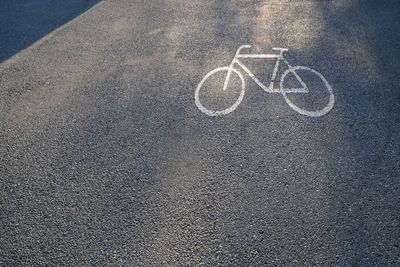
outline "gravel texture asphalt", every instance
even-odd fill
[[[0,266],[400,266],[400,4],[396,1],[365,1],[197,0],[191,1],[169,0],[107,0],[103,1],[74,1],[78,6],[62,9],[68,22],[52,16],[40,23],[28,38],[34,45],[24,45],[12,27],[22,27],[14,17],[14,23],[1,19],[1,42],[7,43],[0,52]],[[209,117],[196,107],[194,99],[196,86],[210,70],[230,64],[237,48],[244,44],[252,44],[251,53],[272,53],[271,47],[288,47],[285,58],[294,65],[304,65],[319,71],[334,89],[335,105],[325,116],[314,118],[301,115],[288,106],[281,94],[267,94],[245,74],[246,89],[244,99],[238,108],[227,116]],[[203,95],[210,106],[230,102],[234,91],[208,90]],[[264,82],[271,74],[271,65],[261,60],[247,60],[246,65]],[[31,9],[40,7],[32,3]]]

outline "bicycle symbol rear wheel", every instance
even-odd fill
[[[280,82],[280,89],[283,96],[286,102],[289,106],[300,114],[312,117],[318,117],[322,116],[326,114],[333,108],[335,99],[331,87],[323,75],[315,70],[304,66],[296,66],[288,69],[282,74]],[[300,107],[288,98],[287,93],[284,88],[284,83],[286,76],[290,73],[294,73],[292,74],[299,75],[296,70],[302,70],[309,71],[314,74],[322,81],[325,88],[322,88],[322,91],[326,89],[329,95],[329,100],[327,105],[321,109],[311,111]]]
[[[241,81],[241,90],[237,100],[236,100],[234,104],[229,107],[225,109],[219,110],[212,110],[208,108],[207,108],[201,103],[200,98],[200,91],[203,85],[208,78],[218,72],[225,71],[228,73],[230,67],[221,67],[213,70],[206,74],[197,87],[195,93],[195,102],[198,109],[209,116],[219,116],[226,115],[232,112],[239,106],[243,99],[245,91],[245,83],[242,74],[237,70],[231,67],[232,73],[236,73],[239,77]],[[217,89],[219,90],[223,90],[223,86],[224,84],[222,81],[220,88]]]

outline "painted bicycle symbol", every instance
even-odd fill
[[[198,85],[195,92],[195,102],[200,111],[210,116],[219,116],[226,115],[234,111],[239,106],[243,99],[245,92],[245,82],[242,73],[233,66],[237,65],[255,81],[255,83],[268,93],[281,93],[287,104],[296,111],[301,114],[312,117],[317,117],[325,115],[333,108],[335,99],[331,87],[323,75],[317,71],[304,66],[291,66],[284,57],[284,52],[289,50],[285,48],[271,48],[274,50],[279,52],[279,54],[240,54],[241,50],[246,48],[251,48],[250,44],[239,47],[230,65],[225,67],[219,67],[207,73]],[[207,79],[219,72],[227,72],[224,83],[219,90],[227,90],[233,72],[238,75],[241,81],[241,91],[235,103],[229,107],[221,110],[212,110],[205,107],[200,100],[200,91]],[[300,76],[300,73],[305,71],[321,81],[318,91],[324,90],[323,92],[328,99],[323,107],[315,110],[308,110],[301,105],[293,101],[289,97],[290,94],[309,94],[309,88]],[[239,60],[244,58],[251,59],[276,59],[276,60],[269,86],[266,86]],[[292,73],[300,86],[292,88],[285,88],[284,85],[289,73]],[[279,67],[282,62],[287,66],[286,71],[282,73],[280,80],[279,89],[274,88],[275,80]]]

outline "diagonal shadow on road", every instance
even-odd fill
[[[3,0],[0,4],[0,62],[4,61],[26,48],[45,36],[81,14],[101,1],[99,0],[80,0],[60,1],[44,0],[40,1],[34,0]]]

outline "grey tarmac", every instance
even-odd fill
[[[43,9],[32,14],[36,22],[31,24],[17,5],[11,9],[9,0],[4,0],[0,8],[14,15],[0,19],[0,233],[0,266],[400,266],[400,5],[398,1],[348,0],[337,1],[225,0],[136,0],[72,1],[62,8],[49,1],[26,0],[25,11]],[[197,108],[194,98],[196,86],[209,71],[229,64],[239,46],[250,43],[252,53],[272,53],[271,47],[288,47],[286,59],[295,65],[303,65],[319,71],[331,85],[335,96],[335,105],[327,115],[315,118],[304,116],[291,109],[280,94],[267,94],[245,75],[246,92],[240,107],[226,116],[209,117]],[[246,61],[257,77],[267,80],[272,70],[269,61]],[[218,97],[229,102],[232,91],[207,91],[206,96],[211,96],[210,105],[217,105]],[[42,17],[57,9],[59,16]]]

